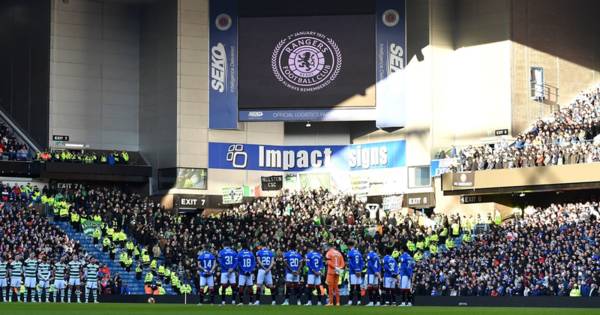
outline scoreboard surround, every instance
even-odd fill
[[[363,3],[360,10],[335,12],[335,7],[326,4],[321,12],[318,6],[288,5],[282,2],[257,1],[257,7],[269,2],[272,6],[262,16],[259,9],[252,7],[253,14],[247,14],[250,7],[240,0],[211,0],[209,7],[210,14],[209,59],[209,129],[238,129],[238,121],[344,121],[375,120],[380,128],[405,126],[405,95],[406,35],[405,0],[374,0]]]

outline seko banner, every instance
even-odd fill
[[[238,119],[238,67],[237,63],[238,51],[238,0],[211,0],[209,4],[210,18],[209,25],[209,71],[208,75],[209,89],[209,128],[214,129],[237,129]]]
[[[404,127],[406,123],[406,102],[405,98],[406,80],[405,68],[406,64],[406,19],[405,0],[376,0],[376,37],[376,124],[378,128]]]

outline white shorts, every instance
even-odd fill
[[[22,282],[21,277],[11,277],[11,282],[10,280],[11,287],[15,288],[19,288],[21,286]]]
[[[356,274],[350,274],[350,285],[362,285],[362,277],[356,276]]]
[[[7,287],[7,285],[8,283],[6,278],[2,278],[1,280],[0,278],[0,287]]]
[[[200,287],[204,287],[207,286],[210,288],[214,287],[214,278],[212,275],[208,276],[202,276],[201,274],[200,279]]]
[[[97,289],[98,287],[98,282],[96,281],[87,281],[86,284],[86,288],[89,289]]]
[[[65,289],[66,285],[65,280],[56,280],[55,279],[54,284],[57,290]]]
[[[235,272],[227,273],[229,272],[222,272],[221,274],[220,283],[223,284],[236,284],[236,276]]]
[[[79,278],[70,278],[68,282],[68,285],[71,286],[80,286],[81,283]]]
[[[49,280],[40,280],[39,283],[39,287],[42,288],[49,288]]]
[[[262,285],[271,286],[273,285],[273,281],[272,272],[270,271],[267,272],[267,271],[263,269],[259,269],[257,275],[257,279],[256,284],[258,285]]]
[[[396,278],[388,277],[384,277],[383,282],[383,287],[387,289],[391,289],[396,288]]]
[[[286,273],[285,280],[287,282],[293,282],[297,283],[300,282],[300,277],[299,275],[295,275],[291,273]]]
[[[411,280],[409,276],[402,276],[400,282],[400,289],[410,289],[411,287]]]
[[[379,285],[379,278],[374,274],[368,274],[367,277],[367,285],[371,286],[375,286]]]
[[[238,281],[238,285],[241,286],[253,286],[254,279],[252,274],[247,275],[241,274],[239,274]]]
[[[311,273],[309,273],[307,279],[307,285],[310,285],[317,286],[321,285],[321,277],[318,275]]]
[[[28,288],[35,288],[37,285],[37,281],[35,277],[26,277],[25,280],[25,287]]]

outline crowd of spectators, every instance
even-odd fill
[[[113,260],[118,260],[122,267],[127,271],[135,270],[136,276],[139,280],[143,279],[148,292],[167,292],[156,288],[164,289],[163,284],[170,284],[175,293],[181,293],[187,290],[191,277],[180,279],[179,275],[186,275],[183,265],[184,260],[180,258],[181,253],[176,252],[167,242],[170,236],[175,230],[174,224],[180,221],[181,217],[173,215],[162,208],[159,203],[135,193],[129,193],[117,187],[87,187],[83,185],[74,185],[69,187],[51,190],[43,203],[53,205],[55,216],[72,223],[77,230],[81,231],[81,220],[91,220],[99,223],[97,230],[92,235]]]
[[[30,160],[31,158],[27,145],[20,142],[16,137],[12,131],[4,122],[0,122],[0,158],[3,160],[14,160],[23,161]]]
[[[49,192],[53,197],[59,196],[70,204],[70,212],[75,213],[85,218],[99,216],[105,225],[117,231],[124,231],[134,237],[137,243],[160,256],[162,253],[159,247],[152,248],[168,235],[169,227],[179,217],[168,214],[158,203],[136,193],[131,193],[116,187],[87,187],[83,185],[76,185],[72,187],[58,189]]]
[[[454,170],[463,171],[471,171],[495,169],[528,167],[596,162],[600,161],[600,143],[594,140],[600,133],[600,87],[580,95],[572,104],[557,111],[550,117],[536,121],[529,130],[521,134],[513,141],[500,141],[499,143],[468,146],[461,149],[452,148],[447,156],[458,159]]]
[[[363,203],[351,196],[336,194],[323,190],[300,193],[287,193],[282,197],[266,198],[242,205],[211,216],[194,215],[184,216],[168,212],[158,203],[134,193],[126,193],[120,189],[107,187],[87,188],[79,186],[71,189],[62,189],[59,193],[72,203],[71,210],[78,213],[83,217],[92,217],[99,215],[105,223],[117,230],[123,229],[154,257],[164,257],[165,266],[180,275],[182,282],[199,284],[196,269],[196,256],[203,243],[209,242],[215,250],[221,248],[223,242],[230,241],[237,249],[250,240],[255,247],[260,244],[270,246],[278,255],[275,275],[276,281],[283,282],[282,276],[283,262],[280,256],[294,241],[302,251],[309,245],[317,246],[327,241],[335,241],[345,250],[345,240],[358,239],[358,246],[364,248],[370,243],[375,243],[383,253],[389,248],[398,248],[414,235],[422,238],[431,233],[431,229],[424,226],[418,226],[415,222],[422,222],[425,216],[420,214],[409,217],[394,215],[387,216],[365,212]]]
[[[196,255],[203,243],[208,243],[217,251],[225,241],[232,243],[234,248],[239,248],[249,241],[254,248],[260,245],[272,248],[277,254],[274,276],[275,283],[284,284],[282,254],[294,242],[300,251],[305,251],[310,246],[319,246],[327,242],[336,242],[343,251],[347,250],[346,241],[357,240],[357,246],[364,249],[370,244],[375,244],[381,253],[394,249],[400,249],[409,241],[424,244],[416,250],[420,256],[431,246],[423,241],[437,232],[433,227],[450,225],[454,220],[441,215],[426,216],[418,212],[410,215],[398,213],[390,214],[381,211],[374,213],[365,210],[365,205],[352,196],[337,194],[324,190],[296,193],[287,193],[282,196],[257,200],[213,215],[205,216],[200,215],[182,216],[165,211],[159,204],[136,194],[128,194],[116,188],[96,188],[87,190],[82,187],[70,190],[63,190],[67,200],[73,200],[73,209],[83,216],[99,215],[116,229],[123,229],[133,236],[140,245],[148,249],[154,257],[163,256],[166,266],[180,275],[184,283],[194,282],[198,286],[198,277],[196,267]],[[467,229],[472,228],[476,222],[463,218],[461,225]]]
[[[64,232],[57,227],[49,223],[48,219],[41,208],[35,206],[35,199],[39,199],[40,195],[49,193],[47,187],[40,189],[29,184],[23,185],[10,185],[0,183],[0,189],[2,193],[2,199],[0,203],[0,255],[4,261],[12,261],[17,258],[26,259],[32,254],[37,258],[46,258],[51,267],[59,261],[71,261],[73,257],[77,257],[85,263],[90,261],[93,257],[85,252],[78,242],[69,238]],[[123,284],[118,274],[112,274],[109,268],[105,264],[100,270],[100,290],[102,294],[121,294]]]
[[[59,261],[63,256],[69,259],[73,255],[84,256],[81,248],[78,243],[68,238],[64,232],[57,228],[49,224],[45,216],[41,215],[28,206],[28,202],[24,201],[15,201],[13,202],[2,202],[0,212],[0,252],[6,259],[13,259],[17,256],[28,257],[31,252],[37,257],[41,256],[45,256],[52,261]]]
[[[490,216],[478,218],[437,214],[426,215],[419,211],[369,211],[355,197],[322,190],[295,193],[285,192],[282,196],[260,199],[211,215],[179,215],[168,212],[152,200],[114,188],[102,188],[86,189],[81,186],[75,189],[62,191],[73,203],[73,209],[85,215],[101,215],[104,222],[111,222],[117,228],[123,228],[155,257],[163,256],[165,265],[178,274],[184,283],[194,283],[199,291],[195,256],[203,244],[209,244],[216,252],[227,241],[236,249],[249,242],[252,247],[267,246],[276,252],[276,263],[273,274],[275,283],[282,287],[284,280],[282,253],[295,244],[301,253],[311,246],[317,248],[323,243],[334,242],[346,253],[348,241],[355,240],[357,248],[365,252],[368,245],[373,244],[381,253],[408,250],[416,261],[414,291],[419,295],[497,296],[502,295],[569,295],[575,287],[584,295],[598,295],[597,286],[600,280],[600,253],[598,245],[600,238],[598,203],[564,204],[532,209],[503,222]],[[476,233],[476,226],[481,223],[488,227],[487,232]]]
[[[80,150],[56,150],[50,151],[38,152],[36,158],[38,161],[49,162],[67,162],[72,163],[95,164],[105,164],[110,165],[125,164],[129,164],[130,160],[130,154],[126,151],[103,152]]]
[[[552,295],[567,296],[572,295],[574,288],[582,296],[598,296],[598,284],[600,280],[600,253],[598,246],[600,239],[600,217],[597,202],[571,204],[553,204],[545,208],[532,208],[523,216],[519,216],[492,227],[490,231],[475,236],[473,241],[454,250],[422,261],[417,267],[416,293],[422,295],[499,296],[529,296]]]
[[[18,140],[11,128],[7,126],[4,122],[0,121],[0,160],[5,160],[28,161],[34,158],[39,161],[50,162],[65,162],[91,164],[106,164],[111,165],[126,164],[130,164],[130,153],[126,151],[116,151],[110,152],[87,150],[49,150],[36,153],[33,157],[28,146]]]
[[[323,190],[308,193],[288,194],[280,198],[270,198],[242,205],[212,218],[196,217],[183,224],[184,228],[172,234],[167,243],[183,256],[185,268],[193,275],[197,245],[207,242],[218,249],[226,239],[239,247],[246,241],[251,240],[254,246],[266,245],[275,250],[279,258],[292,242],[299,243],[299,251],[305,251],[308,245],[317,245],[330,241],[338,243],[344,253],[347,240],[357,240],[357,247],[365,251],[368,244],[375,244],[381,253],[390,249],[407,249],[407,243],[426,243],[411,251],[417,260],[415,290],[418,295],[526,295],[569,295],[576,286],[583,295],[598,295],[597,285],[600,280],[600,252],[597,245],[600,240],[598,203],[555,205],[539,209],[501,223],[490,218],[471,219],[466,217],[435,215],[428,217],[420,213],[406,214],[396,213],[371,217],[360,202],[349,196],[333,194]],[[476,223],[487,223],[489,231],[466,238],[474,229]],[[283,276],[283,263],[278,260],[274,276]],[[445,244],[449,237],[457,246],[449,249]],[[455,224],[460,226],[460,236],[453,232]]]

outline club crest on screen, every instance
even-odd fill
[[[273,50],[272,57],[272,69],[277,80],[282,83],[286,87],[299,92],[311,92],[319,90],[325,87],[335,80],[341,70],[342,62],[342,54],[336,42],[331,38],[321,33],[309,31],[304,31],[291,34],[280,40]]]

